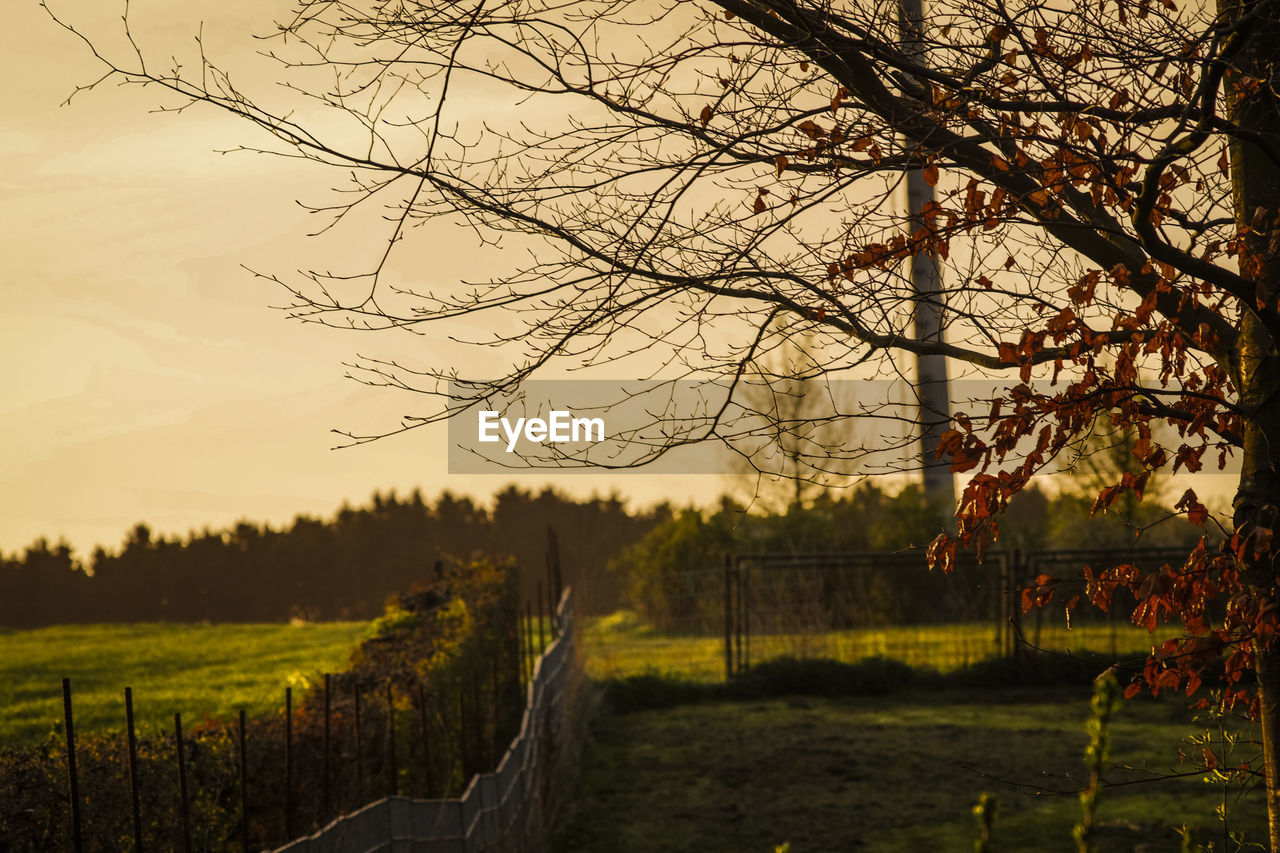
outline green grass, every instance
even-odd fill
[[[136,721],[141,730],[172,726],[173,713],[182,712],[185,725],[195,724],[206,715],[216,718],[235,714],[240,707],[254,714],[282,707],[285,686],[302,687],[318,673],[343,670],[353,648],[370,633],[370,624],[349,622],[294,625],[270,624],[151,624],[60,626],[26,631],[0,631],[0,743],[34,742],[44,737],[62,721],[61,678],[71,678],[76,732],[119,730],[124,726],[123,687],[132,686]]]
[[[770,850],[788,841],[792,851],[971,851],[978,831],[971,810],[984,790],[998,795],[997,849],[1009,851],[1073,851],[1070,829],[1079,817],[1078,790],[1087,773],[1082,762],[1089,691],[1086,687],[1028,690],[919,692],[853,699],[787,698],[677,706],[660,710],[605,714],[596,721],[578,786],[579,794],[558,849],[575,853],[653,853],[676,850],[722,853]],[[1103,790],[1098,817],[1100,850],[1179,850],[1175,828],[1187,820],[1202,827],[1203,839],[1223,850],[1221,825],[1214,814],[1223,790],[1194,777],[1124,785]],[[1125,703],[1112,728],[1114,763],[1130,767],[1107,773],[1113,784],[1143,779],[1155,772],[1190,770],[1178,757],[1193,724],[1177,698],[1166,701],[1135,700]],[[1231,806],[1232,827],[1264,841],[1264,803],[1258,791]]]
[[[749,660],[755,662],[780,657],[817,657],[849,662],[872,656],[892,658],[916,667],[926,667],[947,673],[996,655],[995,630],[991,623],[963,623],[753,636],[749,641]],[[723,680],[725,670],[723,636],[660,634],[629,610],[588,621],[584,639],[588,675],[599,680],[648,674],[702,681]],[[1046,618],[1039,632],[1039,646],[1048,649],[1112,653],[1124,656],[1149,653],[1153,638],[1144,630],[1120,623],[1114,631],[1103,624],[1079,625],[1070,631]],[[1025,629],[1027,640],[1034,642],[1037,634],[1032,621]]]
[[[971,810],[984,790],[998,794],[997,850],[1074,851],[1070,830],[1079,817],[1078,790],[1087,774],[1082,761],[1089,704],[1088,687],[980,690],[960,687],[839,698],[752,693],[747,683],[725,686],[722,636],[660,634],[629,611],[589,621],[583,636],[589,675],[609,680],[610,708],[596,722],[570,823],[558,849],[575,853],[612,850],[620,853],[768,851],[787,841],[792,852],[850,850],[868,851],[971,850],[978,831]],[[1216,850],[1233,850],[1215,813],[1224,791],[1198,774],[1157,782],[1141,781],[1156,773],[1191,771],[1179,752],[1199,753],[1184,740],[1197,726],[1177,696],[1155,701],[1141,698],[1126,703],[1112,729],[1114,769],[1107,780],[1124,784],[1104,791],[1098,817],[1100,850],[1180,850],[1176,828],[1189,821]],[[875,655],[947,674],[995,656],[994,625],[974,623],[751,637],[752,662],[784,656],[855,662]],[[1126,625],[1084,624],[1070,631],[1044,618],[1037,645],[1052,650],[1139,657],[1151,649],[1152,635]],[[1254,791],[1231,805],[1231,828],[1265,841],[1264,802]],[[918,684],[974,684],[977,670],[964,679],[899,679]],[[1037,643],[1034,619],[1027,620],[1025,638]],[[1257,759],[1248,745],[1232,761]],[[799,672],[831,666],[786,664]],[[722,702],[727,695],[758,697]]]

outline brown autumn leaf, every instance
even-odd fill
[[[806,120],[796,126],[797,129],[811,139],[816,139],[826,135],[826,132],[812,120]]]

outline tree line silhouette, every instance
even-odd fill
[[[0,625],[17,629],[65,623],[156,621],[251,621],[369,619],[381,614],[387,597],[433,575],[435,562],[448,556],[465,557],[479,551],[498,557],[512,556],[521,573],[523,598],[533,600],[546,573],[547,528],[558,531],[564,581],[579,589],[579,606],[589,613],[612,609],[624,584],[603,570],[612,557],[671,513],[663,506],[631,514],[616,496],[576,500],[548,488],[536,493],[511,486],[498,494],[489,508],[447,491],[428,502],[417,489],[406,497],[375,492],[367,507],[342,506],[330,519],[301,515],[283,527],[243,521],[229,528],[167,538],[139,522],[116,551],[97,547],[87,561],[80,560],[69,545],[39,539],[20,554],[0,555]]]

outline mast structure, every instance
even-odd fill
[[[947,462],[935,458],[940,436],[950,425],[949,389],[946,357],[940,354],[919,354],[917,358],[916,398],[918,406],[923,484],[925,495],[945,506],[954,507],[956,498],[954,479]],[[921,252],[911,258],[911,277],[914,294],[914,330],[917,341],[941,340],[944,302],[938,258]],[[924,58],[923,22],[923,0],[900,0],[900,25],[904,53],[922,62]],[[934,199],[933,187],[926,182],[922,168],[907,170],[906,182],[909,211],[912,223],[922,223],[921,213],[925,205]]]

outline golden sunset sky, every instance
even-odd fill
[[[5,368],[0,377],[0,551],[13,554],[41,536],[67,539],[83,557],[97,544],[117,548],[129,527],[142,520],[165,534],[226,525],[243,518],[281,523],[298,513],[329,514],[345,500],[361,504],[376,490],[421,488],[428,497],[445,488],[483,498],[513,481],[532,487],[549,483],[577,496],[616,490],[637,506],[664,499],[709,499],[724,486],[716,476],[585,475],[448,476],[444,428],[422,429],[364,446],[334,451],[333,427],[371,432],[393,428],[401,415],[426,411],[429,402],[345,380],[343,363],[361,353],[408,352],[430,361],[433,343],[423,337],[360,335],[299,324],[273,309],[284,297],[242,268],[285,273],[314,262],[315,242],[304,236],[314,225],[294,200],[323,201],[333,177],[274,157],[214,152],[257,140],[236,122],[205,108],[175,116],[149,112],[164,100],[157,91],[109,86],[65,99],[101,73],[83,43],[56,26],[35,0],[18,0],[0,37],[0,95],[6,108],[0,123],[4,274],[0,342]],[[184,3],[134,1],[130,14],[145,50],[189,59],[201,21],[207,53],[236,70],[246,87],[270,91],[270,65],[253,59],[250,33],[270,31],[273,4],[245,1]],[[118,51],[122,4],[106,0],[50,0],[56,14]],[[466,275],[469,247],[454,237],[423,262],[444,279]],[[380,246],[353,238],[347,247],[354,262]]]
[[[325,203],[339,175],[278,157],[217,151],[264,141],[229,117],[199,106],[178,116],[153,112],[168,100],[157,90],[107,85],[63,101],[102,72],[85,45],[53,22],[36,0],[17,0],[0,35],[0,181],[3,215],[4,300],[0,302],[0,447],[0,551],[13,554],[38,537],[65,538],[84,557],[97,545],[115,548],[139,520],[168,535],[248,519],[282,524],[298,513],[329,515],[344,501],[361,504],[376,490],[421,488],[428,497],[446,488],[482,499],[513,481],[530,488],[550,484],[578,496],[616,491],[635,507],[666,500],[710,502],[727,484],[716,475],[448,475],[444,428],[421,429],[358,447],[335,451],[334,427],[364,433],[391,430],[404,414],[424,414],[432,403],[414,395],[363,386],[344,377],[344,364],[359,355],[406,357],[437,366],[454,363],[483,376],[485,353],[451,350],[429,336],[343,332],[287,320],[279,309],[284,295],[244,269],[287,274],[300,267],[368,269],[382,246],[376,235],[358,228],[322,243],[305,236],[318,225],[295,201]],[[265,45],[254,41],[288,2],[134,0],[129,15],[148,57],[174,57],[194,68],[196,33],[202,33],[205,50],[249,92],[270,98],[276,67],[254,53]],[[492,260],[459,229],[429,231],[415,283],[425,289],[453,287]],[[52,9],[110,52],[127,51],[119,20],[125,4],[113,0],[49,0]],[[1230,493],[1230,476],[1200,477],[1201,496]],[[482,96],[471,99],[468,110],[502,109]]]

